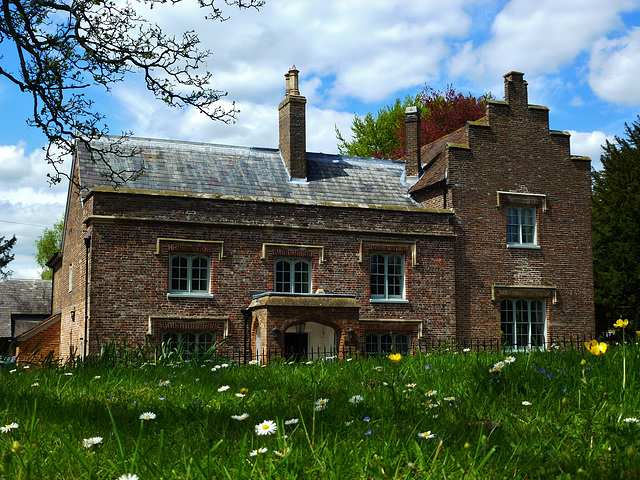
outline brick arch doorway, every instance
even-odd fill
[[[339,332],[337,332],[334,326],[314,321],[308,321],[297,323],[288,327],[285,333],[285,353],[286,357],[298,361],[305,359],[316,360],[320,358],[331,357],[337,355],[337,345]]]

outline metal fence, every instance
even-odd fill
[[[448,341],[433,339],[423,339],[410,351],[403,351],[397,352],[405,355],[415,355],[448,351],[473,352],[520,352],[535,349],[544,350],[577,348],[582,350],[587,337],[571,336],[565,336],[550,339],[543,344],[521,345],[512,345],[495,338]],[[218,352],[217,356],[239,363],[246,363],[250,362],[267,363],[271,361],[300,362],[333,361],[339,359],[356,359],[373,356],[387,356],[394,351],[376,352],[368,352],[355,346],[350,346],[340,349],[335,347],[325,348],[308,349],[301,351],[289,351],[285,353],[282,349],[270,349],[263,352],[259,355],[254,354],[246,354],[238,350],[223,350]]]

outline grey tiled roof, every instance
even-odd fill
[[[0,282],[0,337],[9,337],[11,334],[11,315],[49,315],[51,312],[51,302],[52,282],[49,280],[21,280],[7,279]]]
[[[420,207],[407,193],[408,186],[404,181],[404,164],[392,161],[316,153],[307,153],[307,181],[291,181],[278,149],[241,147],[199,143],[139,138],[129,138],[124,146],[135,149],[135,154],[130,157],[119,157],[109,153],[108,160],[118,168],[138,168],[143,163],[146,170],[144,174],[134,181],[127,183],[124,188],[130,189],[189,193],[194,194],[246,197],[258,200],[285,200],[307,202],[340,202],[379,206]],[[105,167],[90,161],[87,152],[80,151],[80,182],[91,188],[106,185],[102,172]],[[105,137],[102,142],[114,141],[115,137]]]

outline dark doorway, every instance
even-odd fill
[[[290,360],[299,361],[306,357],[308,341],[308,333],[285,333],[285,352],[286,358]]]

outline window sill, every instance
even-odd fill
[[[509,243],[511,244],[507,244],[507,248],[522,249],[538,250],[542,248],[538,245],[534,244],[529,244]]]
[[[167,293],[167,297],[168,299],[175,298],[203,298],[210,299],[214,297],[212,294],[204,293]]]
[[[369,303],[390,304],[410,304],[409,300],[403,299],[383,299],[371,298]]]

